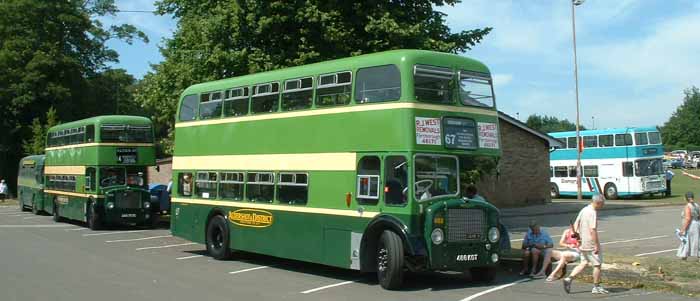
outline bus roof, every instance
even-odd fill
[[[327,73],[351,70],[363,67],[393,64],[401,64],[418,62],[424,64],[464,69],[470,71],[490,74],[489,69],[482,62],[463,56],[446,53],[422,50],[394,50],[362,55],[299,66],[286,68],[208,82],[193,85],[184,90],[182,96],[249,85],[302,77]]]
[[[627,127],[625,128],[616,128],[596,130],[588,130],[580,131],[581,136],[599,135],[614,134],[618,134],[640,132],[658,132],[659,130],[655,127]],[[576,136],[576,131],[566,131],[564,132],[557,132],[549,133],[549,135],[556,138],[571,137]]]
[[[105,115],[101,116],[98,116],[57,125],[49,129],[49,132],[66,129],[78,127],[80,126],[94,124],[92,125],[111,124],[121,124],[148,125],[152,124],[151,120],[145,117],[138,116],[122,115]]]
[[[20,160],[20,164],[21,164],[28,161],[33,161],[37,164],[42,166],[45,159],[45,155],[31,155],[29,156],[24,157]]]

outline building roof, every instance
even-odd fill
[[[524,123],[500,111],[498,113],[499,119],[509,123],[510,124],[523,130],[530,133],[535,136],[546,141],[550,147],[564,147],[563,143],[557,139],[547,134],[531,128]]]

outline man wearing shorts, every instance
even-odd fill
[[[610,293],[600,285],[601,275],[602,255],[597,228],[597,210],[601,209],[604,205],[604,199],[602,195],[597,194],[593,196],[591,203],[580,211],[574,225],[576,232],[581,236],[581,243],[580,247],[581,253],[581,262],[574,269],[569,276],[563,280],[564,290],[570,294],[571,285],[574,278],[585,269],[587,265],[593,266],[593,276],[594,286],[591,292],[594,294],[605,294]]]

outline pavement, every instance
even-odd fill
[[[504,208],[500,209],[501,217],[506,218],[528,216],[543,216],[555,214],[559,214],[578,213],[584,207],[590,203],[590,199],[581,201],[570,199],[555,199],[549,203],[524,207]],[[667,206],[679,206],[678,203],[667,202],[656,200],[649,201],[621,200],[607,200],[603,210],[620,210],[640,208],[669,207]]]
[[[550,283],[517,276],[517,267],[507,266],[500,271],[494,284],[473,283],[468,275],[448,273],[409,274],[403,291],[384,291],[372,276],[351,271],[295,261],[244,253],[229,261],[216,261],[207,256],[204,246],[171,236],[167,227],[156,229],[113,229],[93,232],[80,223],[54,223],[49,216],[36,216],[12,207],[0,207],[0,289],[3,301],[26,300],[215,300],[451,300],[460,301],[483,300],[487,301],[504,300],[532,301],[605,299],[642,300],[692,300],[686,297],[650,291],[610,288],[612,294],[605,296],[590,295],[590,284],[574,282],[573,294],[565,294],[560,282]],[[674,256],[669,250],[677,246],[672,232],[680,221],[680,207],[632,207],[600,212],[600,226],[604,252],[645,256]],[[566,227],[572,214],[565,210],[538,215],[505,216],[502,220],[511,231],[512,244],[517,245],[530,219],[536,216],[549,233],[556,237]]]

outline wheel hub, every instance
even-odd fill
[[[386,249],[387,248],[383,248],[379,250],[378,255],[378,270],[382,272],[383,272],[387,269],[388,261],[388,253]]]

